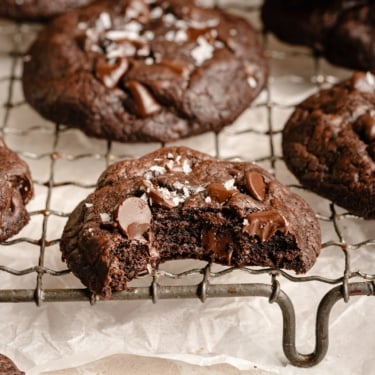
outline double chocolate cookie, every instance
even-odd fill
[[[29,220],[29,216],[24,205],[33,197],[33,187],[29,169],[26,163],[19,158],[17,154],[9,149],[5,144],[0,136],[0,242],[19,232]]]
[[[0,355],[0,374],[3,375],[22,375],[26,374],[24,372],[19,370],[13,362],[7,357],[1,354]]]
[[[110,166],[98,180],[96,191],[87,197],[72,213],[63,232],[61,243],[62,254],[70,269],[91,291],[109,298],[112,292],[125,289],[128,282],[144,271],[151,271],[159,264],[168,260],[191,258],[239,267],[251,265],[292,269],[299,273],[306,272],[314,263],[320,251],[320,228],[314,213],[304,200],[276,181],[273,176],[252,163],[220,161],[204,154],[183,147],[162,149],[136,160],[125,160]]]
[[[19,21],[45,21],[49,19],[78,7],[86,5],[94,1],[95,0],[0,0],[0,17],[3,17]]]
[[[274,33],[282,40],[289,43],[309,46],[319,54],[323,55],[332,63],[354,69],[363,70],[375,70],[375,3],[371,0],[354,1],[350,0],[317,0],[313,1],[305,0],[266,0],[262,10],[262,17],[265,27]]]
[[[244,111],[263,88],[267,77],[267,65],[255,32],[247,22],[236,16],[225,13],[217,9],[202,8],[184,0],[157,0],[152,2],[144,0],[111,0],[97,3],[54,20],[40,35],[29,51],[29,56],[24,66],[23,84],[25,96],[29,103],[48,119],[81,129],[90,136],[120,141],[169,141],[209,131],[218,131],[224,126],[230,124]]]
[[[375,219],[375,76],[370,73],[355,73],[352,78],[342,82],[329,89],[323,90],[307,99],[298,106],[288,121],[283,132],[283,151],[286,164],[304,186],[345,208],[354,214],[369,219]]]

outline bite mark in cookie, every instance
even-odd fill
[[[306,272],[314,263],[320,251],[320,231],[318,222],[313,212],[306,202],[275,180],[273,176],[254,164],[243,162],[224,162],[190,149],[181,147],[162,149],[136,160],[125,160],[112,165],[104,172],[98,181],[96,191],[79,204],[70,217],[63,234],[61,244],[62,254],[72,272],[93,292],[109,297],[113,291],[125,289],[129,281],[137,277],[139,273],[152,270],[161,263],[169,260],[190,258],[239,267],[246,266],[260,266],[292,269],[299,273]]]

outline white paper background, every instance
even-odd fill
[[[33,304],[0,304],[0,352],[12,358],[27,374],[34,375],[44,371],[77,365],[117,353],[129,353],[180,359],[191,363],[204,364],[227,362],[243,369],[260,368],[279,374],[368,374],[375,371],[375,325],[373,321],[375,299],[367,297],[352,298],[348,304],[337,302],[331,314],[329,351],[322,363],[311,369],[298,369],[288,364],[281,347],[282,323],[280,309],[263,298],[208,299],[203,305],[198,299],[161,301],[155,305],[148,301],[116,302],[101,302],[92,307],[87,303],[46,303],[38,308]],[[54,148],[54,126],[40,117],[28,105],[19,105],[12,109],[7,120],[5,108],[0,108],[0,117],[8,145],[20,152],[31,166],[33,177],[36,182],[46,182],[50,177],[51,160],[49,154],[54,151],[63,154],[54,167],[54,182],[76,181],[85,185],[94,183],[106,164],[100,156],[106,154],[106,141],[90,139],[77,130],[67,130],[60,133]],[[314,72],[314,65],[306,50],[287,46],[270,37],[268,47],[271,67],[270,100],[280,105],[271,112],[274,129],[281,129],[292,110],[291,106],[316,90],[310,79]],[[267,108],[261,105],[268,99],[264,93],[233,126],[227,128],[219,137],[221,157],[240,157],[253,160],[269,155],[269,139],[261,134],[250,133],[238,135],[234,133],[248,128],[263,131],[268,127]],[[314,347],[314,326],[316,309],[321,298],[331,287],[321,283],[296,284],[280,279],[283,290],[291,297],[296,307],[297,321],[297,347],[300,352],[311,352]],[[27,242],[11,246],[0,246],[0,264],[19,270],[37,265],[40,248]],[[330,247],[325,249],[309,275],[323,275],[333,278],[343,276],[344,258],[338,248]],[[91,189],[68,186],[53,188],[50,209],[69,213]],[[338,223],[346,242],[355,243],[375,237],[375,222],[345,218]],[[352,269],[374,274],[374,247],[368,246],[352,252]],[[0,271],[0,287],[4,289],[35,288],[36,274],[15,277]],[[113,159],[126,155],[138,156],[157,148],[159,144],[141,145],[127,145],[115,143],[110,151]],[[12,61],[8,55],[0,55],[0,103],[7,102]],[[214,155],[215,139],[212,133],[175,143],[187,145]],[[44,277],[44,288],[82,287],[80,283],[72,274],[57,278],[48,275]],[[16,238],[24,237],[39,240],[42,233],[43,216],[36,214]],[[47,222],[47,241],[59,238],[66,219],[51,215]],[[57,245],[46,249],[45,266],[57,270],[65,269]],[[215,282],[270,282],[270,277],[253,277],[238,271]],[[45,209],[48,188],[36,183],[36,195],[29,207],[30,212]],[[298,190],[312,205],[319,214],[326,216],[330,214],[328,202],[310,193]],[[321,62],[321,72],[325,77],[346,78],[351,72]],[[0,50],[12,50],[12,36],[5,33],[13,25],[4,23],[0,37]],[[290,184],[296,181],[279,160],[276,164],[276,175],[282,181]],[[198,266],[196,262],[171,262],[162,268],[177,272]],[[337,239],[331,223],[322,222],[323,242]],[[16,79],[10,99],[12,103],[21,103],[23,99],[20,81]],[[286,59],[269,51],[305,51],[306,55],[290,56]],[[98,153],[98,158],[83,158],[67,160],[75,155]],[[279,135],[275,135],[276,155],[281,155]],[[250,13],[251,21],[259,28],[258,14]],[[22,68],[19,59],[14,72],[16,77],[20,77]],[[29,35],[24,35],[21,46],[27,48]],[[269,162],[263,162],[263,166],[269,169]],[[30,153],[38,154],[38,158],[30,157]]]

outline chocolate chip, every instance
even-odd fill
[[[136,81],[128,81],[126,84],[132,96],[135,101],[137,114],[142,117],[146,117],[161,111],[161,107],[154,98],[151,94],[147,88],[140,83]]]
[[[121,230],[130,240],[135,239],[144,239],[143,234],[149,230],[151,225],[152,215],[150,208],[144,200],[140,198],[134,197],[129,197],[122,202],[117,208],[116,217],[118,223]]]
[[[163,59],[160,61],[160,65],[164,66],[181,76],[185,79],[189,78],[190,75],[194,68],[193,66],[181,60],[173,60]]]
[[[168,190],[168,189],[161,190],[156,188],[152,187],[149,192],[149,196],[152,200],[153,203],[155,203],[160,206],[165,207],[170,209],[175,207],[178,206],[178,201],[172,197]]]
[[[104,58],[100,58],[96,61],[95,68],[95,72],[97,77],[100,81],[104,83],[106,87],[110,88],[114,88],[118,83],[123,75],[125,74],[128,69],[129,65],[127,59],[123,58],[116,59],[114,63],[107,62]]]
[[[248,171],[245,175],[245,183],[248,190],[251,195],[256,199],[260,201],[263,201],[265,197],[265,192],[266,188],[264,180],[262,175],[259,173],[255,171]]]
[[[212,229],[203,229],[201,236],[201,244],[203,248],[214,253],[215,257],[224,258],[230,266],[233,250],[230,246],[233,240],[229,234],[221,234],[217,231]]]
[[[235,191],[233,190],[227,190],[223,184],[217,183],[211,183],[207,188],[208,195],[214,200],[215,200],[220,203],[224,202],[233,195]]]
[[[144,233],[149,231],[150,225],[149,223],[132,223],[131,225],[130,223],[127,229],[127,234],[129,239],[140,239],[144,238]]]
[[[282,232],[285,235],[288,231],[288,222],[278,211],[274,210],[267,211],[261,211],[249,214],[247,217],[249,223],[243,227],[243,231],[248,233],[251,237],[257,235],[261,240],[263,242],[268,240],[278,231]]]
[[[194,41],[198,39],[198,37],[202,36],[207,37],[205,38],[209,40],[209,42],[213,43],[215,38],[214,39],[210,33],[210,31],[213,29],[206,27],[208,28],[193,28],[191,27],[187,29],[186,33],[189,41]]]
[[[354,131],[367,143],[372,143],[375,139],[375,117],[370,114],[371,113],[366,113],[358,118],[356,122],[353,126]]]

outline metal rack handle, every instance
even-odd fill
[[[276,302],[281,309],[283,320],[283,352],[292,365],[300,367],[311,367],[322,361],[327,353],[329,341],[329,319],[332,308],[336,302],[344,298],[343,285],[336,286],[328,292],[320,302],[317,313],[315,330],[316,342],[314,351],[309,354],[302,354],[297,351],[296,344],[296,323],[294,306],[290,298],[283,290],[279,289],[277,295],[272,299],[274,295],[274,286],[260,283],[244,284],[215,284],[205,283],[205,298],[218,298],[231,296],[236,297],[267,297],[271,303]],[[113,293],[111,300],[142,300],[151,299],[154,303],[163,299],[175,299],[202,298],[201,293],[202,285],[167,286],[158,284],[157,299],[151,287],[138,287],[119,292]],[[37,299],[34,290],[12,290],[4,291],[0,297],[0,302],[26,302],[35,301],[39,306],[40,298],[45,302],[74,301],[92,300],[92,294],[84,289],[72,289],[60,290],[48,289],[43,291]],[[349,296],[375,296],[375,281],[348,283]],[[96,300],[100,301],[100,297],[95,296]]]

